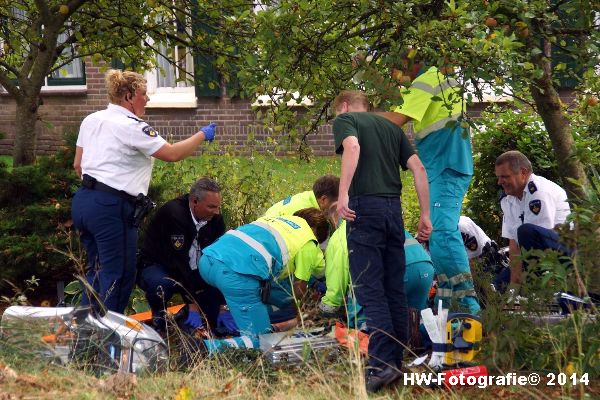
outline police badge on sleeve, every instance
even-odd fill
[[[537,215],[540,213],[542,206],[541,200],[533,200],[529,202],[529,207],[530,209],[533,214]]]
[[[143,128],[142,129],[143,133],[148,136],[152,137],[156,137],[158,136],[158,132],[153,128],[148,125]]]
[[[183,248],[184,244],[184,235],[171,235],[171,241],[172,247],[176,250],[180,250]]]

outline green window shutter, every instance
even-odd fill
[[[196,47],[193,50],[194,67],[195,89],[196,97],[220,96],[220,78],[214,66],[214,57],[198,50]],[[201,16],[198,7],[198,0],[192,0],[191,4],[192,24],[192,33],[193,37],[198,37],[198,32],[202,32],[208,36],[216,34],[213,29],[201,21]]]
[[[577,47],[577,37],[574,35],[565,35],[562,39],[566,45],[561,47],[557,46],[553,44],[551,48],[552,53],[552,65],[554,72],[556,66],[562,63],[566,66],[564,70],[555,72],[555,76],[557,79],[557,84],[558,88],[567,88],[574,89],[581,81],[577,78],[582,76],[583,72],[583,68],[578,63],[577,57],[562,48],[566,49]],[[571,28],[580,27],[581,23],[580,19],[582,16],[578,14],[569,14],[565,9],[558,9],[558,15],[559,15],[564,27]],[[551,0],[553,5],[557,5],[557,0]]]
[[[195,53],[193,58],[194,60],[195,90],[196,97],[206,97],[213,96],[217,97],[220,96],[220,78],[213,65],[213,57]]]
[[[221,75],[216,69],[214,63],[215,59],[214,55],[208,54],[204,51],[199,51],[199,49],[193,49],[194,58],[195,92],[197,97],[221,96]],[[198,31],[205,36],[211,36],[216,34],[213,28],[201,21],[201,16],[198,9],[198,4],[197,0],[192,0],[192,31],[193,37],[198,37]],[[229,68],[229,80],[227,83],[226,88],[228,95],[234,95],[239,92],[239,82],[237,76],[237,67]]]

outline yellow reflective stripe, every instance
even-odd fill
[[[464,282],[472,282],[473,279],[470,273],[460,273],[458,274],[453,276],[449,279],[450,283],[454,286]]]
[[[454,88],[459,86],[459,83],[455,80],[450,78],[443,81],[439,84],[435,90],[434,94],[438,94],[445,90],[450,88]]]
[[[281,254],[282,258],[282,265],[284,266],[288,264],[289,258],[289,252],[285,241],[280,232],[271,226],[263,222],[259,221],[255,221],[250,224],[258,226],[266,230],[273,235],[280,249]]]
[[[466,289],[464,290],[455,290],[454,293],[454,297],[460,299],[464,297],[470,296],[473,297],[477,297],[477,295],[474,289]]]
[[[436,291],[436,296],[438,297],[450,299],[451,298],[453,293],[452,289],[439,288],[439,286]]]
[[[456,121],[461,114],[461,111],[447,118],[445,118],[427,126],[418,131],[415,135],[416,139],[420,140],[424,138],[431,133],[432,133],[445,127],[447,123],[452,121]]]
[[[238,238],[255,250],[263,257],[269,269],[269,274],[273,273],[272,272],[272,262],[273,258],[271,255],[262,244],[243,232],[235,230],[230,230],[226,233],[232,235]]]

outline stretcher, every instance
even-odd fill
[[[157,332],[148,326],[130,317],[110,311],[102,316],[94,312],[88,307],[43,307],[13,306],[6,309],[0,322],[0,336],[6,344],[17,346],[50,358],[54,361],[62,364],[73,363],[92,368],[99,373],[129,372],[138,374],[144,372],[155,372],[166,369],[168,362],[167,345]]]

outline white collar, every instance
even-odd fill
[[[126,108],[120,105],[113,103],[109,103],[107,109],[118,112],[128,117],[132,117],[138,120],[142,120],[133,113]]]
[[[190,206],[190,214],[197,230],[198,230],[207,224],[208,221],[202,220],[197,220],[194,215]]]

